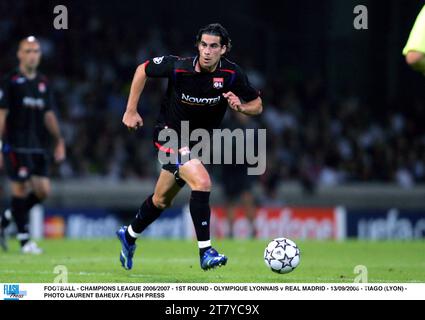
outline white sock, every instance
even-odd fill
[[[30,236],[29,233],[18,233],[17,235],[17,239],[21,241],[29,240]]]
[[[132,238],[136,238],[136,239],[142,234],[138,233],[135,233],[133,230],[131,225],[130,224],[127,230],[129,234]]]
[[[211,240],[206,240],[208,241],[198,241],[198,245],[199,249],[203,249],[209,247],[211,247]]]

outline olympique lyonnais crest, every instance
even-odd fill
[[[39,88],[40,93],[42,93],[46,92],[46,86],[44,82],[40,82],[38,85],[38,90]]]
[[[213,78],[213,87],[216,89],[222,89],[224,85],[224,78]]]

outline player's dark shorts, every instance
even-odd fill
[[[49,159],[46,153],[22,153],[9,150],[7,152],[3,151],[3,156],[5,168],[8,176],[11,180],[19,182],[24,182],[31,178],[31,176],[48,177],[49,175]]]
[[[175,141],[175,145],[178,147],[170,147],[169,141],[160,141],[159,135],[162,130],[172,130],[165,126],[160,125],[156,125],[154,130],[153,143],[158,155],[158,160],[161,164],[163,169],[168,171],[174,175],[177,183],[181,187],[185,186],[185,181],[179,177],[179,167],[189,160],[190,160],[190,146],[183,146],[179,148],[180,144],[180,141]],[[179,140],[179,134],[177,134]]]

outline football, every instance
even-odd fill
[[[270,268],[274,272],[284,274],[291,272],[299,265],[300,261],[300,250],[293,240],[285,238],[276,238],[269,243],[265,249],[264,254],[264,259],[266,266]]]

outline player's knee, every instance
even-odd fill
[[[205,169],[202,163],[199,159],[193,159],[185,165],[186,167],[185,177],[186,175],[186,181],[189,185],[192,190],[199,191],[210,191],[212,185],[211,180],[208,173]]]
[[[423,53],[414,51],[410,51],[406,56],[406,62],[412,67],[414,67],[418,65],[425,57],[425,56]]]
[[[158,196],[154,195],[152,198],[152,201],[155,207],[163,210],[168,208],[171,207],[172,203],[172,200],[167,199],[167,198],[162,196]]]
[[[201,191],[210,191],[212,186],[211,179],[210,180],[209,176],[206,175],[204,176],[200,176],[195,179],[192,184],[192,190]]]

